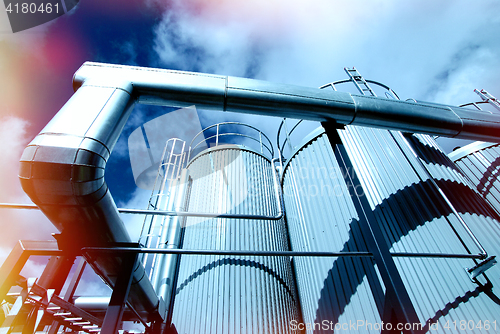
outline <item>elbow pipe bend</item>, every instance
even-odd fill
[[[130,243],[131,240],[104,179],[105,165],[116,142],[135,103],[135,99],[132,94],[132,84],[123,80],[100,82],[87,80],[56,115],[25,149],[21,158],[19,176],[23,189],[62,234],[58,237],[59,244],[76,251],[90,245],[108,246],[114,243]],[[129,299],[135,309],[142,313],[155,314],[159,301],[141,263],[135,266]],[[121,262],[120,257],[96,257],[94,262],[114,285]]]

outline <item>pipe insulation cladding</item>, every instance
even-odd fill
[[[134,94],[139,103],[181,107],[194,105],[198,108],[311,120],[320,122],[331,121],[344,125],[348,124],[451,137],[500,142],[500,116],[466,108],[426,102],[404,101],[368,96],[358,95],[330,90],[273,83],[257,80],[227,76],[149,68],[114,65],[86,62],[75,74],[73,81],[75,90],[89,80],[95,80],[104,85],[109,81],[114,82],[119,78],[124,82],[129,82],[133,86]]]
[[[500,142],[500,116],[457,107],[427,103],[405,102],[372,97],[351,95],[347,93],[272,83],[255,80],[197,73],[86,62],[75,74],[73,81],[75,93],[43,130],[33,140],[24,151],[21,159],[19,176],[24,190],[61,232],[61,241],[77,249],[88,246],[99,246],[131,241],[104,179],[104,169],[111,152],[136,102],[172,106],[188,106],[193,104],[202,109],[210,109],[321,121],[331,121],[340,124],[351,124],[452,137]],[[138,311],[155,312],[159,302],[150,281],[145,277],[143,268],[141,264],[136,269],[129,299]],[[104,257],[95,258],[95,264],[114,283],[121,263],[120,258]]]

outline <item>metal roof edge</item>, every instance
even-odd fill
[[[293,150],[291,155],[290,156],[287,160],[283,168],[282,175],[283,177],[288,166],[289,164],[298,153],[300,151],[306,146],[314,140],[320,136],[325,133],[325,129],[321,126],[319,126],[319,127],[313,130],[307,135],[304,138],[300,144]]]

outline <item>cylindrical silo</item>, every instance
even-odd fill
[[[180,259],[171,321],[179,333],[290,333],[289,325],[292,320],[298,321],[298,308],[290,261],[287,257],[217,256],[202,256],[182,255]],[[265,215],[274,216],[278,211],[273,179],[274,171],[270,159],[252,149],[234,145],[219,145],[205,150],[192,158],[187,167],[190,179],[187,207],[188,212],[201,212]],[[283,251],[289,250],[284,220],[264,220],[190,217],[185,220],[182,249],[238,250]]]
[[[332,145],[322,128],[313,132],[289,158],[284,170],[283,181],[285,205],[292,250],[345,252],[350,251],[370,251],[367,240],[371,237],[362,229],[359,210],[354,203],[365,201],[371,224],[380,228],[386,248],[392,253],[480,254],[483,246],[489,256],[500,254],[500,228],[494,212],[470,187],[468,182],[429,136],[404,134],[394,131],[347,126],[338,131],[339,143]],[[401,257],[392,257],[409,299],[422,326],[419,332],[456,333],[493,333],[500,309],[495,287],[500,283],[500,268],[495,266],[472,282],[465,269],[473,266],[481,261],[467,258],[429,257]],[[314,333],[343,332],[353,321],[360,333],[382,332],[381,323],[395,325],[403,320],[394,318],[395,298],[385,292],[382,269],[370,258],[350,257],[346,258],[294,258],[294,264],[304,324],[329,324],[315,329]],[[360,180],[355,189],[350,189],[348,180],[354,176]],[[483,327],[487,320],[489,331]]]
[[[462,172],[469,180],[481,196],[490,203],[493,208],[500,214],[500,184],[498,177],[500,170],[500,145],[495,143],[478,142],[474,142],[452,152],[448,156],[459,167]]]
[[[284,199],[292,251],[366,251],[366,247],[359,233],[359,228],[356,224],[357,215],[341,170],[336,160],[324,129],[320,128],[311,133],[300,148],[292,154],[284,168],[283,177]],[[330,322],[343,324],[355,319],[364,319],[373,323],[381,321],[376,300],[383,300],[383,291],[371,258],[333,258],[319,257],[315,258],[295,257],[294,262],[297,284],[304,323],[301,328],[309,328],[308,332],[330,332]],[[325,320],[328,325],[326,329],[321,328],[311,329],[311,324],[322,324]]]

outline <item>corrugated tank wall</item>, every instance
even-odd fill
[[[463,173],[470,181],[482,197],[486,199],[497,212],[500,213],[500,184],[498,177],[500,170],[500,145],[496,144],[480,142],[475,142],[464,147],[449,154],[450,159],[460,168]]]
[[[471,188],[455,166],[428,135],[405,136],[398,132],[349,126],[338,132],[362,185],[357,192],[360,196],[366,196],[376,222],[382,229],[387,245],[391,252],[441,253],[465,254],[469,251],[476,254],[480,251],[459,220],[466,222],[491,256],[498,254],[500,233],[496,215]],[[498,320],[500,308],[494,283],[500,284],[498,265],[486,272],[493,285],[493,290],[481,287],[470,280],[464,269],[475,265],[472,259],[403,258],[397,257],[394,261],[422,324],[438,322],[438,329],[431,332],[497,332],[477,328],[469,329],[475,323]],[[295,259],[297,282],[305,322],[317,322],[326,319],[344,323],[345,319],[358,320],[383,319],[384,284],[375,278],[376,268],[371,261],[358,259],[339,259],[316,261],[301,265]],[[314,201],[308,193],[298,191],[285,195],[285,202],[292,249],[305,248],[335,251],[364,250],[364,243],[350,195],[318,196]],[[307,180],[297,172],[308,162],[316,161],[319,166],[326,165],[334,171],[339,168],[327,138],[324,134],[311,141],[294,155],[285,172],[284,187],[307,184],[310,189],[313,183],[319,188],[328,184],[340,190],[343,178],[332,178],[340,172]],[[467,321],[468,328],[459,328],[460,321]],[[320,273],[320,277],[312,279],[315,271]],[[482,276],[480,282],[488,284]],[[335,312],[323,312],[331,309]]]
[[[289,259],[284,257],[192,256],[183,255],[180,261],[172,320],[179,333],[290,333],[289,323],[299,318],[296,293]],[[274,215],[278,212],[274,191],[271,164],[268,159],[252,151],[223,146],[215,149],[210,149],[195,157],[188,167],[192,182],[188,204],[188,211],[243,214]],[[289,250],[286,229],[284,221],[260,220],[188,218],[184,229],[183,248],[188,249],[243,250],[282,251]]]
[[[283,191],[291,245],[293,251],[367,251],[357,223],[357,214],[344,181],[344,176],[333,154],[332,148],[324,131],[320,130],[312,134],[313,138],[295,154],[285,167],[283,177]],[[308,333],[330,333],[330,322],[342,324],[347,323],[351,320],[364,319],[373,323],[380,323],[383,304],[384,291],[371,258],[355,258],[295,257],[294,262],[297,286],[301,303],[304,323],[300,327],[309,328]],[[325,321],[327,326],[323,327]]]

